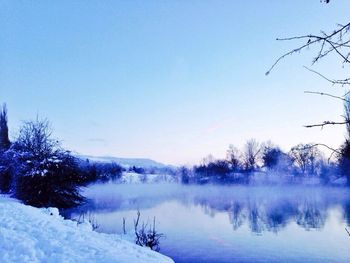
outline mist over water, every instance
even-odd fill
[[[136,216],[136,211],[140,209],[142,221],[149,222],[156,216],[157,230],[165,234],[166,238],[161,240],[161,252],[174,258],[176,262],[348,262],[350,258],[350,238],[344,229],[350,224],[350,194],[347,188],[337,187],[293,186],[232,186],[210,185],[152,184],[136,184],[124,185],[109,183],[111,184],[96,184],[82,190],[83,194],[90,199],[89,203],[71,212],[70,217],[77,218],[81,211],[93,213],[100,227],[97,231],[122,234],[122,219],[125,218],[127,231],[133,231],[133,220]]]

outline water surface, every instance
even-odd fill
[[[99,225],[98,231],[108,233],[122,233],[122,221],[125,217],[127,231],[133,232],[133,220],[136,216],[137,210],[141,211],[141,221],[151,223],[155,215],[157,224],[157,230],[165,234],[167,238],[161,239],[160,252],[171,257],[177,262],[318,262],[350,262],[350,238],[344,229],[350,224],[350,189],[344,188],[300,187],[295,186],[283,187],[221,186],[186,186],[175,184],[147,184],[131,185],[106,184],[102,185],[94,185],[84,190],[84,195],[91,199],[90,203],[73,211],[70,216],[74,218],[79,217],[80,211],[92,213]]]

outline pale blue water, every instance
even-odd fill
[[[203,186],[185,186],[172,184],[146,185],[127,185],[107,184],[105,185],[95,185],[85,190],[84,194],[91,199],[91,204],[79,209],[93,213],[99,225],[98,231],[108,233],[122,233],[122,217],[126,218],[126,229],[132,231],[134,219],[139,208],[141,215],[141,221],[151,221],[156,217],[158,231],[165,234],[167,238],[161,239],[160,252],[171,257],[177,262],[317,262],[350,262],[350,238],[344,229],[350,224],[350,188],[296,187]],[[76,210],[70,215],[74,218],[80,213]]]

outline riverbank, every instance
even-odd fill
[[[77,222],[70,220],[64,220],[59,214],[57,208],[40,209],[22,204],[17,200],[4,196],[0,196],[0,262],[6,263],[11,262],[33,263],[38,262],[98,262],[111,263],[144,262],[171,263],[173,260],[161,254],[136,245],[123,239],[118,235],[105,234],[92,231],[91,224],[77,224]]]

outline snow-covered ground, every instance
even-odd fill
[[[92,231],[90,224],[77,224],[77,222],[69,220],[65,220],[59,215],[57,208],[40,209],[24,205],[14,199],[8,198],[4,196],[0,196],[0,263],[15,262],[27,263],[46,262],[50,263],[53,262],[104,262],[102,263],[115,262],[135,263],[140,262],[157,262],[161,263],[174,262],[169,258],[147,248],[143,248],[123,239],[118,235],[105,234]]]
[[[167,174],[140,174],[133,172],[123,172],[121,178],[117,181],[120,183],[132,184],[145,183],[156,183],[163,182],[172,183],[176,181],[174,176]]]

